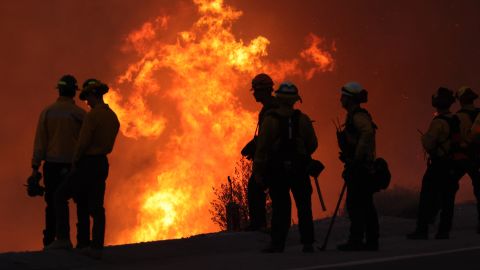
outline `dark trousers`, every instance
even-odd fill
[[[346,206],[348,215],[351,222],[350,227],[350,231],[349,242],[362,242],[365,238],[367,244],[374,244],[378,243],[379,233],[379,223],[376,208],[374,204],[373,197],[374,192],[371,184],[371,175],[366,167],[360,167],[353,170],[347,179],[347,189]]]
[[[56,232],[56,228],[57,216],[55,210],[55,193],[60,185],[65,181],[71,167],[71,164],[65,163],[61,163],[45,162],[43,168],[45,191],[44,198],[46,203],[45,214],[45,228],[43,232],[43,242],[44,246],[48,246],[50,244],[55,240]],[[65,212],[61,215],[68,220],[69,216],[68,201],[61,202],[66,206],[63,210]],[[69,226],[66,227],[67,235],[69,232]]]
[[[444,233],[448,233],[451,229],[454,210],[455,196],[458,189],[458,180],[456,176],[458,167],[455,166],[451,161],[441,160],[435,160],[429,162],[428,166],[423,178],[420,196],[417,223],[417,232],[428,232],[428,225],[433,223],[433,222],[440,211],[440,220],[438,228],[438,232]]]
[[[254,175],[252,174],[248,182],[247,192],[248,208],[249,212],[250,228],[255,229],[261,228],[266,226],[266,195],[263,189],[258,185],[254,179]]]
[[[277,175],[273,177],[270,186],[269,192],[272,202],[272,215],[271,238],[272,245],[283,248],[285,244],[286,239],[291,223],[291,206],[290,191],[292,192],[298,212],[298,223],[301,239],[301,243],[308,246],[314,242],[314,234],[312,210],[311,198],[312,192],[312,187],[308,175],[297,175],[285,173],[281,175]]]
[[[104,244],[105,224],[105,212],[104,205],[105,183],[108,175],[109,165],[106,156],[88,156],[83,158],[78,162],[76,170],[72,173],[66,182],[57,193],[56,199],[57,205],[56,204],[57,214],[63,213],[63,206],[61,203],[65,197],[74,197],[77,204],[77,209],[83,215],[88,214],[87,219],[79,220],[78,227],[80,231],[84,232],[82,236],[88,235],[89,229],[88,216],[92,217],[93,221],[92,234],[92,239],[89,245],[94,248],[103,248]],[[68,224],[57,222],[57,234],[58,238],[65,238],[67,235],[66,228]]]
[[[464,161],[459,163],[457,167],[459,168],[455,171],[457,172],[456,179],[456,181],[460,181],[460,180],[466,173],[470,178],[472,183],[474,195],[476,197],[477,203],[477,213],[478,213],[477,217],[480,222],[480,171],[479,173],[480,167],[477,162],[475,162],[471,160],[466,160]]]

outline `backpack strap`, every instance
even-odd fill
[[[355,133],[356,129],[353,123],[354,116],[358,113],[364,113],[368,116],[371,121],[374,130],[377,130],[378,128],[379,127],[375,124],[371,115],[366,109],[362,108],[358,108],[352,112],[348,114],[345,126],[350,132],[354,131]]]
[[[456,113],[463,113],[468,115],[472,123],[474,122],[480,112],[480,110],[479,108],[475,108],[475,110],[471,110],[461,109]]]
[[[449,129],[449,133],[447,137],[444,141],[440,142],[438,142],[438,147],[447,155],[453,154],[451,153],[459,150],[458,149],[454,149],[456,146],[452,144],[456,142],[453,142],[454,138],[455,140],[460,139],[461,135],[460,134],[460,121],[457,115],[452,115],[454,116],[449,117],[445,115],[438,115],[434,117],[434,121],[436,119],[440,119],[448,123]],[[446,151],[444,147],[443,144],[449,140],[453,141],[452,142],[450,147],[450,151]]]

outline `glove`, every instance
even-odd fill
[[[39,184],[40,181],[42,177],[42,175],[39,171],[34,169],[32,172],[32,175],[28,177],[27,181],[27,185],[25,185],[27,188],[27,192],[28,196],[32,197],[39,196],[43,196],[45,191],[45,188]]]

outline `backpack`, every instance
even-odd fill
[[[446,121],[449,127],[449,134],[446,140],[440,143],[439,142],[439,147],[445,152],[448,159],[455,160],[464,160],[469,158],[468,149],[462,146],[463,140],[462,135],[460,129],[460,121],[457,115],[450,117],[443,115],[438,115],[433,119],[440,119]],[[445,151],[441,145],[450,139],[450,151]]]
[[[375,191],[378,191],[387,189],[390,184],[391,180],[391,173],[387,162],[385,159],[380,157],[381,158],[376,158],[373,164],[373,172],[372,177],[374,182],[373,186]]]
[[[293,114],[289,117],[283,116],[273,111],[269,112],[269,114],[277,119],[279,124],[279,133],[277,150],[271,153],[271,169],[280,172],[296,171],[294,172],[306,171],[308,157],[303,154],[298,153],[297,148],[299,133],[299,122],[301,114],[301,110],[295,110]]]
[[[390,184],[391,180],[391,174],[388,163],[384,158],[379,157],[374,160],[372,168],[372,174],[371,172],[373,182],[372,186],[374,191],[378,191],[387,189]],[[350,114],[346,121],[345,128],[350,132],[355,132],[355,128],[353,124],[353,118],[355,114],[361,112],[366,113],[371,120],[375,132],[379,127],[374,123],[372,118],[369,112],[363,108],[359,108]]]

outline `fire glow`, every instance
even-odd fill
[[[333,69],[333,57],[324,49],[322,39],[314,34],[308,35],[308,48],[301,52],[298,59],[269,62],[265,59],[270,41],[265,37],[259,36],[247,43],[235,37],[232,31],[232,23],[239,19],[243,13],[227,5],[221,0],[193,0],[198,10],[199,18],[188,31],[178,32],[176,42],[166,43],[160,41],[159,34],[168,31],[168,22],[174,18],[163,16],[151,22],[147,22],[138,30],[129,35],[126,45],[138,54],[139,60],[131,65],[118,79],[116,85],[107,98],[107,102],[117,113],[122,124],[121,131],[123,135],[138,141],[155,139],[164,136],[163,142],[150,152],[157,160],[155,167],[136,172],[146,181],[136,201],[140,202],[136,206],[136,225],[109,241],[114,244],[149,241],[183,237],[219,230],[211,221],[208,213],[209,203],[213,198],[212,187],[225,180],[232,171],[236,161],[240,158],[239,151],[252,136],[256,123],[256,113],[243,109],[237,97],[239,91],[247,91],[252,77],[259,72],[269,73],[277,82],[292,74],[309,80],[317,73]],[[151,104],[167,104],[175,111],[153,109]]]

